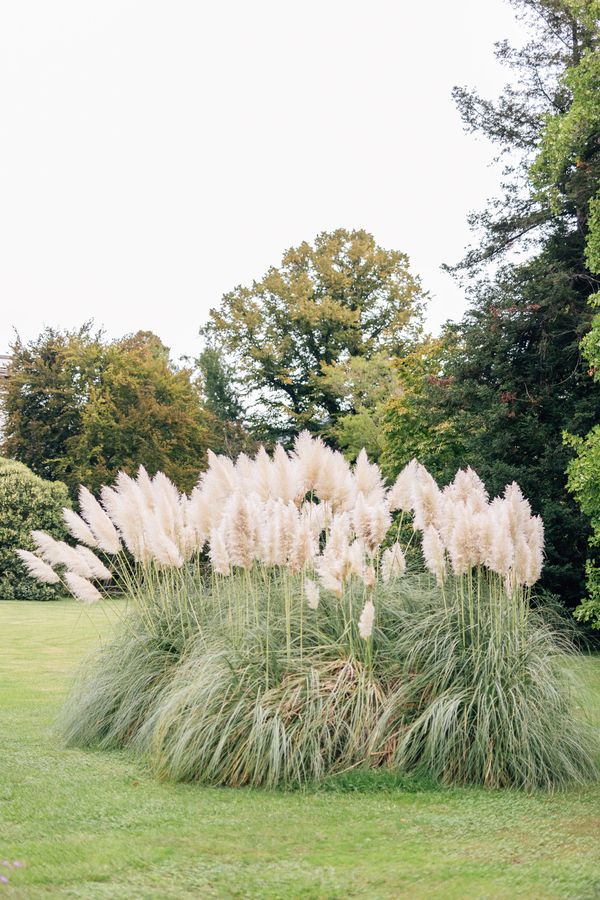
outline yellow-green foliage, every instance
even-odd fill
[[[66,534],[61,511],[63,507],[70,505],[67,488],[63,483],[46,481],[32,473],[24,464],[0,457],[0,600],[13,599],[50,599],[56,596],[56,589],[32,580],[15,553],[16,548],[33,549],[30,533],[34,529],[44,530],[59,538],[64,538]]]

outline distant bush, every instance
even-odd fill
[[[24,464],[0,457],[0,600],[14,599],[23,600],[47,600],[57,597],[57,588],[33,581],[15,552],[17,548],[33,549],[31,531],[37,529],[47,531],[57,538],[64,538],[67,534],[62,515],[62,508],[70,505],[67,487],[62,482],[49,482],[35,475]]]

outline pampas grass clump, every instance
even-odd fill
[[[560,668],[566,649],[530,609],[530,597],[543,565],[543,526],[515,483],[491,501],[477,473],[464,469],[443,491],[416,460],[409,464],[389,490],[363,450],[352,469],[341,455],[303,432],[290,455],[280,448],[234,461],[209,454],[209,467],[190,496],[181,495],[162,473],[151,479],[142,467],[135,479],[121,473],[113,487],[104,487],[99,501],[82,488],[80,513],[64,512],[77,547],[36,534],[37,555],[21,556],[32,576],[59,580],[84,604],[109,596],[111,575],[130,599],[117,636],[85,663],[63,713],[62,726],[67,742],[78,746],[133,747],[146,756],[161,777],[217,784],[271,786],[303,783],[361,766],[420,771],[447,782],[550,789],[595,776],[594,748],[583,724],[574,718]],[[399,542],[412,522],[411,553]],[[420,547],[422,564],[414,565],[414,538]]]

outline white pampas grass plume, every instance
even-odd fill
[[[363,582],[368,589],[372,589],[375,585],[376,581],[376,574],[375,569],[373,565],[370,565],[363,570],[362,577]]]
[[[358,626],[359,634],[362,639],[367,640],[372,634],[375,615],[375,609],[372,600],[368,599],[365,603],[359,619]]]
[[[297,526],[293,547],[289,558],[291,572],[303,570],[314,558],[317,551],[317,547],[308,520],[300,520]]]
[[[153,506],[149,507],[141,488],[132,480],[127,490],[104,486],[101,490],[101,495],[103,506],[118,529],[121,538],[125,545],[136,561],[144,563],[149,561],[151,557],[145,541],[144,527],[147,520],[154,517]]]
[[[224,456],[217,456],[213,451],[207,450],[208,468],[200,477],[199,488],[208,499],[211,505],[217,509],[222,508],[224,503],[233,492],[239,489],[239,476],[235,469],[234,463],[228,458]]]
[[[231,565],[225,537],[222,528],[212,530],[210,535],[209,548],[209,555],[212,566],[215,573],[227,576],[231,574]]]
[[[62,512],[65,523],[71,535],[78,541],[90,547],[94,548],[98,548],[98,543],[91,530],[88,525],[81,516],[71,509],[67,508],[63,508]]]
[[[512,578],[514,585],[523,585],[528,579],[532,570],[532,552],[524,537],[520,536],[515,545],[514,552],[514,559],[512,571]]]
[[[408,512],[412,510],[413,506],[414,491],[419,463],[416,459],[412,459],[399,474],[395,482],[387,496],[388,509],[392,512],[398,510]]]
[[[363,448],[358,455],[354,468],[353,474],[356,491],[363,494],[371,502],[382,501],[385,495],[385,491],[384,484],[379,467],[375,464],[369,462],[366,450]]]
[[[441,492],[437,484],[429,472],[422,465],[418,465],[413,490],[413,503],[414,517],[413,526],[414,530],[424,531],[428,526],[436,523],[439,517],[442,500]]]
[[[359,493],[356,498],[356,501],[351,512],[351,517],[353,529],[357,537],[365,544],[369,535],[370,521],[370,510],[363,494]]]
[[[149,518],[145,524],[145,533],[147,546],[156,562],[162,567],[169,568],[169,567],[180,568],[184,565],[184,560],[177,546],[174,542],[162,529],[162,520],[157,520],[156,515]]]
[[[27,569],[30,575],[37,580],[49,584],[59,584],[60,578],[50,565],[29,551],[19,549],[15,551]]]
[[[357,577],[363,579],[365,567],[365,549],[363,543],[359,540],[355,540],[348,549],[347,554],[347,558],[351,573]]]
[[[401,577],[406,572],[406,560],[400,544],[396,542],[384,551],[381,558],[381,570],[382,580],[387,584],[393,577]]]
[[[350,532],[350,519],[349,514],[345,513],[337,513],[333,515],[329,532],[327,539],[326,546],[327,553],[334,556],[337,554],[343,553],[348,544]]]
[[[428,569],[433,573],[440,584],[444,581],[446,574],[446,560],[443,542],[437,530],[431,525],[425,529],[423,534],[422,547],[425,563]]]
[[[316,491],[316,485],[321,473],[324,459],[327,455],[328,451],[321,438],[313,438],[308,431],[304,430],[297,437],[294,444],[294,456],[298,463],[298,470],[304,494]]]
[[[102,599],[102,595],[90,581],[70,571],[66,571],[64,578],[70,591],[75,598],[87,604],[92,604]]]
[[[252,489],[256,492],[263,502],[273,499],[271,494],[272,484],[272,463],[263,445],[261,446],[252,462]]]
[[[282,512],[283,506],[281,501],[270,499],[263,505],[258,527],[258,548],[259,558],[262,564],[269,567],[284,565],[286,560],[285,547],[282,538],[283,527],[282,522]]]
[[[326,447],[322,455],[320,468],[315,483],[315,492],[321,501],[329,501],[334,512],[346,511],[352,508],[355,500],[356,490],[353,477],[348,463],[340,453],[332,451]]]
[[[456,575],[463,575],[479,563],[479,538],[476,514],[472,513],[469,508],[463,505],[462,514],[457,517],[447,549],[449,554],[453,570]]]
[[[301,514],[302,520],[307,520],[312,533],[315,539],[318,539],[323,531],[327,528],[331,521],[331,508],[328,502],[321,503],[305,502],[301,508]]]
[[[369,524],[366,539],[367,548],[372,554],[376,552],[386,536],[391,524],[391,516],[384,502],[380,501],[371,506],[369,512]]]
[[[373,554],[383,541],[391,524],[391,516],[384,501],[380,501],[373,504],[369,504],[362,493],[358,493],[352,514],[352,521],[355,533],[363,542],[369,552]]]
[[[88,568],[93,578],[102,581],[108,581],[112,579],[112,573],[96,555],[87,547],[79,545],[75,549],[76,553],[84,562]]]
[[[79,500],[83,518],[88,524],[100,548],[109,554],[115,554],[121,551],[121,544],[118,533],[113,523],[105,511],[88,489],[81,485],[79,493]]]
[[[273,455],[271,474],[271,495],[279,498],[285,503],[298,501],[303,496],[303,481],[297,459],[291,459],[281,445],[277,443]]]
[[[304,590],[308,607],[313,610],[317,609],[319,605],[320,593],[318,586],[312,579],[306,577],[304,584]]]
[[[39,553],[46,562],[55,565],[64,565],[81,577],[88,579],[94,577],[91,570],[83,555],[79,554],[76,549],[62,541],[57,541],[45,532],[33,531],[32,538]]]
[[[220,508],[216,508],[212,506],[208,497],[203,493],[199,487],[195,487],[192,492],[188,501],[185,505],[185,518],[188,524],[193,528],[196,535],[196,548],[198,552],[202,551],[210,533],[211,528],[215,527],[219,524],[222,512]]]
[[[516,544],[520,535],[527,525],[527,523],[531,517],[531,507],[529,503],[523,495],[520,488],[516,482],[513,482],[505,488],[504,496],[508,517],[511,539]]]
[[[149,510],[154,510],[154,506],[155,502],[154,497],[154,492],[151,478],[143,465],[140,465],[136,478],[136,482],[143,496]]]
[[[43,531],[35,530],[30,533],[36,548],[45,561],[53,565],[65,564],[65,556],[63,548],[63,542],[59,542]]]
[[[301,521],[299,511],[293,502],[290,501],[286,503],[281,503],[281,550],[285,560],[290,565],[296,554],[299,531]]]
[[[247,569],[251,567],[254,557],[257,517],[256,512],[249,500],[240,491],[236,491],[228,500],[224,509],[223,524],[229,556],[231,564]]]
[[[445,488],[445,493],[455,501],[459,501],[470,507],[473,512],[482,512],[488,504],[488,494],[483,481],[471,467],[467,467],[467,469],[462,470],[458,470],[452,483]]]
[[[327,590],[331,591],[339,597],[343,595],[343,559],[341,562],[325,554],[324,556],[318,557],[315,564],[322,587]]]
[[[179,531],[183,524],[182,519],[181,495],[176,487],[164,473],[158,472],[151,481],[154,491],[156,513],[160,521],[162,530],[174,543],[178,543],[178,537]]]

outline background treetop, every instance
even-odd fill
[[[209,323],[203,330],[203,335],[232,359],[258,407],[279,417],[279,428],[292,432],[302,427],[323,427],[335,422],[344,409],[337,392],[331,389],[323,374],[326,368],[355,356],[369,358],[376,353],[400,354],[420,332],[424,293],[417,277],[410,273],[408,259],[404,253],[382,249],[368,232],[340,230],[320,233],[312,244],[305,242],[285,252],[279,268],[271,267],[264,277],[249,287],[239,286],[224,296],[219,307],[211,310]]]

